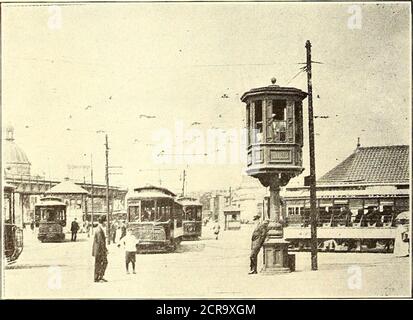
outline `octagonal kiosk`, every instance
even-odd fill
[[[269,187],[270,191],[269,220],[267,238],[264,243],[264,266],[262,272],[271,273],[289,272],[288,242],[283,239],[283,220],[281,215],[280,200],[280,187],[287,185],[290,179],[302,173],[303,121],[302,102],[308,94],[299,89],[290,87],[282,87],[277,85],[274,77],[270,86],[252,89],[242,95],[241,101],[246,103],[247,149],[247,174],[258,179],[264,187]]]

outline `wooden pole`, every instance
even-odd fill
[[[107,224],[106,228],[107,232],[107,239],[109,245],[110,243],[110,220],[109,222],[110,216],[110,211],[109,204],[110,206],[109,199],[109,174],[108,170],[109,170],[108,160],[109,152],[108,140],[108,136],[106,133],[105,138],[106,142],[105,144],[106,150],[105,155],[106,153],[106,164],[105,168],[106,184],[106,203],[107,207],[106,220]]]
[[[311,243],[311,270],[318,270],[317,253],[317,219],[316,196],[316,184],[315,161],[314,129],[313,116],[312,82],[311,55],[311,44],[309,40],[307,40],[306,45],[307,60],[306,65],[308,89],[308,106],[309,140],[310,169],[310,205]]]
[[[93,196],[94,190],[93,173],[93,166],[92,153],[91,155],[91,172],[90,170],[91,178],[91,225],[92,235],[94,232],[93,226],[94,220],[94,216],[93,218],[94,212],[94,201]]]
[[[186,172],[187,171],[183,170],[183,178],[182,193],[183,198],[185,195],[185,184]]]

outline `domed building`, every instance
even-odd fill
[[[20,176],[25,175],[29,176],[31,164],[25,152],[15,143],[14,138],[14,128],[11,126],[7,126],[6,131],[6,137],[5,142],[3,145],[4,163],[4,167],[5,175],[9,176],[12,175],[18,175]]]

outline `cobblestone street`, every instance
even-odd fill
[[[126,274],[124,267],[124,257],[123,250],[112,243],[109,248],[109,263],[105,278],[110,282],[104,283],[93,283],[93,259],[91,255],[92,240],[84,234],[80,234],[76,243],[67,240],[63,243],[40,243],[30,231],[26,229],[24,251],[16,263],[5,269],[5,298],[11,299],[16,298],[276,298],[299,297],[397,297],[409,295],[409,258],[397,258],[390,254],[352,253],[319,253],[319,272],[310,271],[310,257],[308,253],[298,253],[296,265],[297,271],[289,274],[275,275],[248,275],[251,225],[243,225],[240,231],[222,231],[219,240],[213,239],[210,226],[204,227],[203,238],[199,241],[183,241],[176,252],[168,254],[149,254],[137,256],[137,274]],[[354,275],[358,277],[354,285]]]

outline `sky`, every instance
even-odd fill
[[[318,177],[331,169],[355,150],[358,136],[362,146],[410,144],[411,66],[410,3],[374,3],[362,4],[340,3],[180,3],[101,4],[35,6],[2,4],[2,123],[14,125],[16,143],[26,152],[32,164],[32,173],[60,179],[68,175],[67,165],[83,166],[90,164],[92,153],[95,181],[104,181],[105,155],[105,132],[108,136],[110,165],[122,167],[111,169],[110,183],[131,187],[154,183],[178,191],[181,187],[182,170],[186,169],[187,191],[221,189],[239,185],[245,170],[242,130],[244,126],[245,106],[240,100],[242,94],[252,88],[269,85],[272,77],[276,77],[278,85],[295,87],[307,92],[306,75],[302,73],[295,77],[306,58],[305,41],[311,40],[312,53],[313,65],[314,115],[329,117],[315,119],[316,167]],[[239,158],[208,161],[214,150],[208,143],[208,130],[224,130],[235,133],[235,146],[223,148],[238,150]],[[304,134],[303,165],[307,170],[291,183],[301,183],[308,170],[307,98],[304,102]],[[187,154],[195,154],[196,161],[188,162]]]

